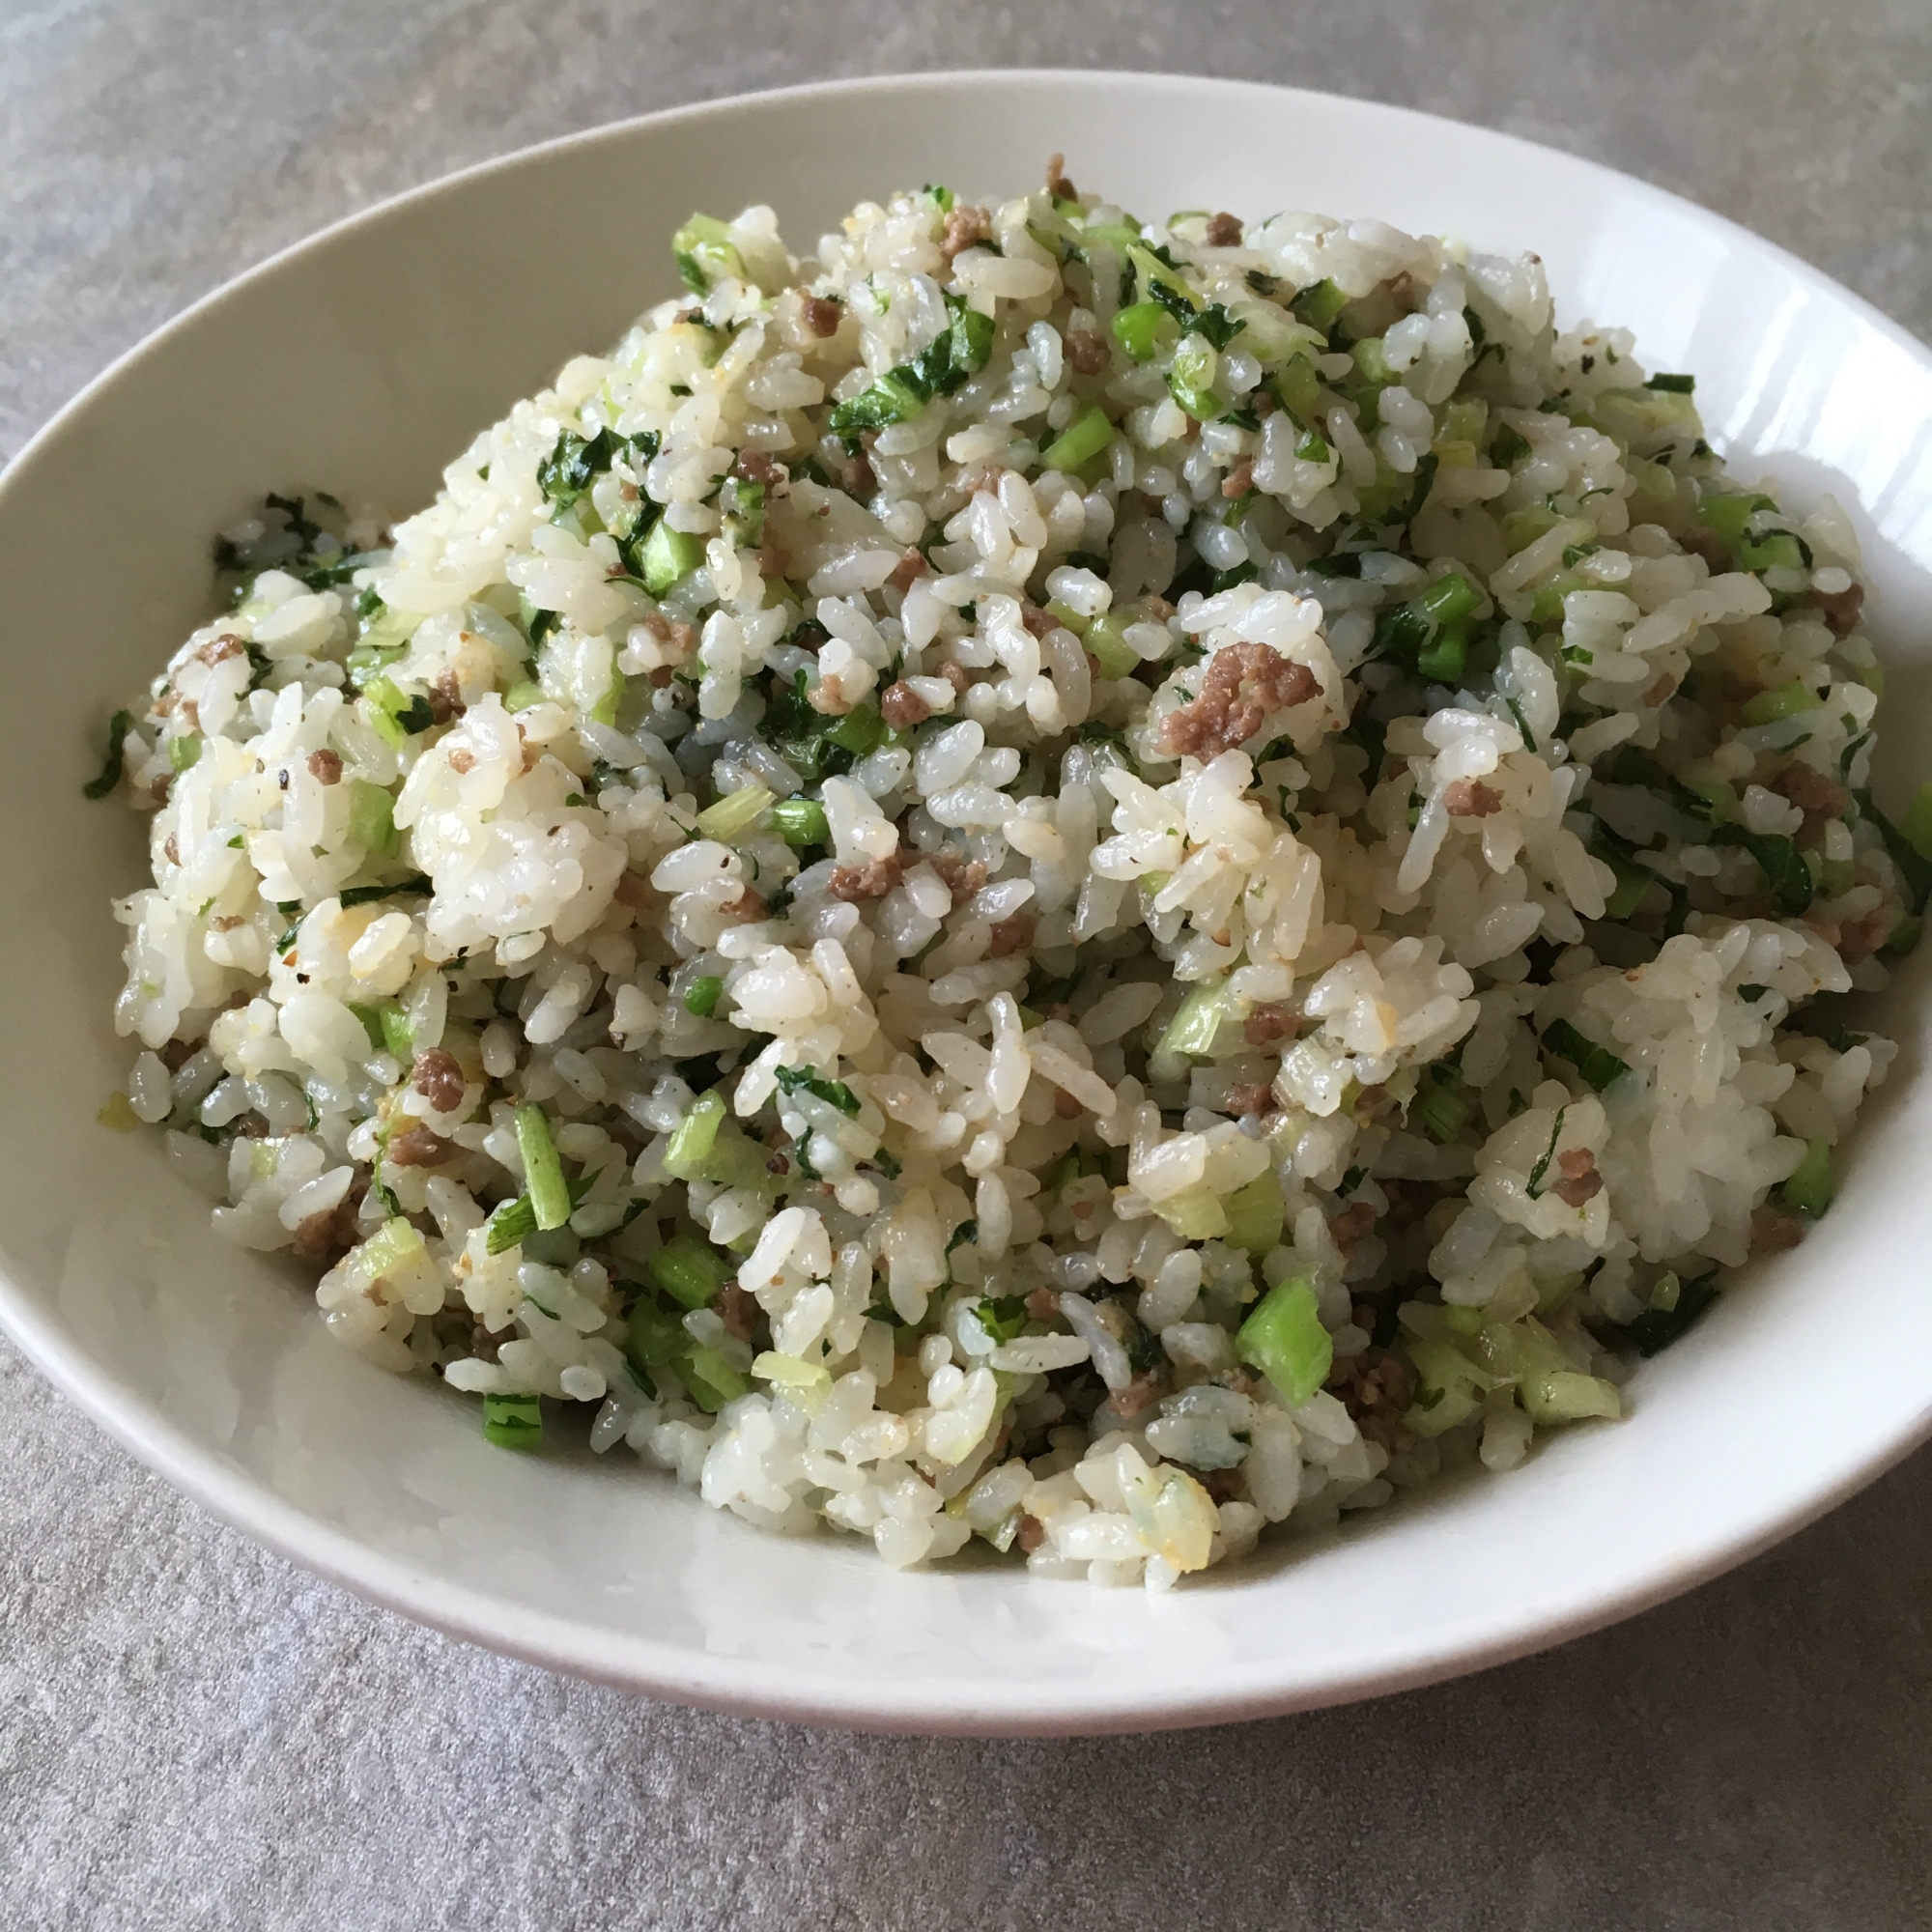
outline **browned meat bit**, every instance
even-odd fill
[[[500,1345],[514,1337],[514,1325],[510,1324],[499,1330],[492,1330],[479,1319],[474,1322],[470,1340],[470,1352],[477,1359],[494,1362],[497,1360]]]
[[[1227,1112],[1236,1116],[1259,1115],[1270,1111],[1274,1104],[1271,1087],[1264,1082],[1238,1084],[1229,1090],[1225,1103]]]
[[[1109,1400],[1116,1413],[1123,1421],[1131,1421],[1168,1390],[1171,1385],[1170,1374],[1164,1364],[1138,1373],[1125,1386],[1112,1392]]]
[[[193,654],[194,660],[211,667],[245,654],[246,644],[233,633],[222,633],[199,646]]]
[[[1022,623],[1027,632],[1037,639],[1043,638],[1058,626],[1058,621],[1042,609],[1029,602],[1022,602]]]
[[[1802,760],[1794,760],[1773,778],[1768,787],[1805,813],[1807,831],[1830,820],[1842,817],[1850,802],[1848,792],[1828,776]]]
[[[1244,238],[1243,224],[1238,218],[1223,211],[1212,215],[1207,227],[1205,238],[1206,245],[1213,247],[1236,247],[1242,244]]]
[[[1303,1017],[1297,1009],[1281,1003],[1261,1003],[1252,1009],[1243,1024],[1244,1038],[1250,1046],[1264,1047],[1296,1036]]]
[[[1065,173],[1065,155],[1056,152],[1048,157],[1044,172],[1045,185],[1049,193],[1057,199],[1067,200],[1078,200],[1077,189]]]
[[[1040,1548],[1047,1540],[1046,1525],[1038,1519],[1024,1511],[1019,1517],[1016,1528],[1015,1542],[1022,1552],[1029,1554]]]
[[[235,929],[243,924],[244,921],[239,917],[226,915],[218,915],[209,921],[212,931],[223,932]]]
[[[1680,537],[1683,550],[1703,559],[1714,576],[1732,571],[1734,564],[1730,552],[1716,531],[1698,526]]]
[[[1063,1120],[1074,1120],[1080,1118],[1085,1111],[1083,1105],[1076,1096],[1063,1089],[1055,1089],[1053,1104],[1056,1118]]]
[[[645,877],[636,872],[627,871],[620,875],[613,890],[613,898],[618,903],[634,909],[640,909],[648,903],[649,890]]]
[[[1435,1190],[1427,1183],[1391,1178],[1379,1181],[1388,1204],[1383,1220],[1397,1227],[1406,1227],[1421,1218],[1435,1199]]]
[[[1843,962],[1848,965],[1857,964],[1878,951],[1886,942],[1900,915],[1898,907],[1882,905],[1869,913],[1841,924],[1837,950]]]
[[[931,567],[917,547],[908,547],[889,578],[888,582],[902,592],[907,591],[918,578],[930,573]]]
[[[1376,1222],[1376,1211],[1370,1204],[1358,1201],[1346,1208],[1330,1221],[1329,1228],[1336,1244],[1346,1256],[1352,1247],[1372,1233]]]
[[[1426,291],[1406,269],[1389,280],[1385,285],[1388,296],[1401,312],[1411,312],[1418,308],[1426,298]]]
[[[1502,809],[1504,801],[1500,793],[1481,781],[1465,778],[1453,781],[1444,788],[1443,797],[1447,811],[1453,817],[1479,817],[1491,815]]]
[[[842,306],[837,301],[822,297],[807,296],[802,306],[803,318],[813,334],[821,339],[829,338],[837,333],[843,316]]]
[[[1177,613],[1178,607],[1164,597],[1154,593],[1146,593],[1141,600],[1151,617],[1157,621],[1165,622]]]
[[[1111,357],[1106,340],[1096,331],[1085,329],[1072,329],[1065,335],[1064,346],[1065,358],[1075,374],[1092,375],[1099,373],[1108,367]]]
[[[867,453],[863,451],[853,456],[846,469],[843,480],[845,491],[859,500],[874,497],[878,488],[876,476],[870,465]]]
[[[943,259],[950,264],[961,253],[991,238],[992,232],[991,213],[985,207],[958,205],[946,213],[940,250]]]
[[[462,696],[459,677],[454,668],[443,670],[428,687],[427,696],[431,708],[433,723],[444,723],[462,708]]]
[[[439,1115],[447,1115],[462,1103],[468,1085],[462,1066],[451,1053],[439,1046],[421,1050],[414,1058],[412,1079],[413,1090],[424,1098]]]
[[[466,775],[475,767],[475,755],[466,748],[460,746],[448,752],[446,755],[449,768],[460,776]]]
[[[902,858],[895,854],[886,859],[869,861],[861,865],[837,867],[831,875],[827,889],[832,896],[847,903],[856,903],[884,897],[897,885],[903,867]]]
[[[926,721],[932,714],[929,704],[907,682],[899,681],[890,685],[880,696],[880,712],[886,724],[896,731],[906,729]]]
[[[962,698],[971,684],[970,676],[965,668],[955,662],[949,660],[938,667],[935,674],[941,676],[952,687],[956,698]]]
[[[1299,705],[1319,694],[1320,684],[1312,670],[1264,643],[1242,642],[1220,649],[1207,660],[1200,696],[1164,718],[1160,733],[1162,748],[1170,753],[1206,759],[1236,749],[1257,734],[1270,714]]]
[[[687,658],[697,643],[697,633],[692,625],[668,619],[661,611],[652,611],[641,620],[643,626],[659,643],[671,646],[671,655],[676,662]]]
[[[770,489],[785,479],[785,472],[766,451],[748,445],[739,451],[731,472],[736,477]]]
[[[162,849],[163,856],[169,864],[179,866],[181,862],[176,836],[171,833],[164,842]]]
[[[1244,457],[1236,464],[1223,480],[1221,486],[1221,494],[1225,498],[1234,499],[1242,497],[1253,487],[1252,462]]]
[[[153,781],[150,786],[150,796],[158,804],[164,805],[170,796],[173,781],[173,774],[165,774]]]
[[[389,1139],[385,1151],[387,1159],[397,1167],[432,1167],[441,1164],[459,1151],[456,1145],[425,1126],[416,1126]]]
[[[359,1233],[357,1218],[360,1192],[353,1191],[336,1207],[307,1217],[295,1230],[295,1246],[299,1253],[314,1258],[334,1257],[356,1245]]]
[[[1022,911],[993,923],[990,928],[991,937],[990,952],[992,956],[999,957],[1025,951],[1033,943],[1037,923],[1034,914]]]
[[[766,919],[770,910],[768,903],[762,896],[749,887],[744,887],[726,909],[729,915],[746,923],[757,923]]]
[[[672,683],[674,676],[673,668],[667,666],[660,666],[652,668],[647,675],[647,683],[654,689],[666,689]],[[761,568],[760,576],[764,574]]]
[[[754,1296],[733,1280],[721,1290],[713,1306],[727,1333],[746,1344],[752,1341],[762,1311]]]
[[[1048,1321],[1058,1319],[1060,1312],[1058,1294],[1052,1288],[1040,1287],[1031,1292],[1026,1298],[1025,1306],[1029,1315],[1037,1321]]]
[[[1822,592],[1814,587],[1810,593],[1810,602],[1816,608],[1834,637],[1839,639],[1849,637],[1859,626],[1864,594],[1864,585],[1855,581],[1845,590],[1837,592]]]
[[[1797,1246],[1804,1237],[1804,1225],[1799,1217],[1767,1202],[1753,1211],[1750,1226],[1750,1250],[1753,1255],[1782,1252]]]
[[[333,750],[325,747],[312,752],[306,761],[307,771],[325,786],[333,785],[340,781],[343,769],[343,760]]]
[[[1596,1167],[1594,1154],[1588,1148],[1563,1151],[1556,1159],[1562,1178],[1553,1183],[1549,1190],[1571,1207],[1580,1209],[1604,1188],[1603,1177]]]
[[[790,574],[791,556],[776,541],[771,531],[767,528],[762,534],[756,556],[760,576],[770,583],[784,580]]]
[[[965,859],[950,848],[943,848],[923,856],[949,888],[955,907],[980,890],[986,882],[987,870],[983,863]]]
[[[773,1153],[766,1162],[766,1171],[776,1176],[782,1176],[790,1171],[790,1163],[788,1157],[781,1153]]]
[[[1413,1400],[1414,1388],[1409,1371],[1398,1356],[1373,1348],[1337,1362],[1327,1387],[1340,1398],[1365,1439],[1376,1442],[1393,1455],[1408,1447],[1414,1438],[1399,1420]]]

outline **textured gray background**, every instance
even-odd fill
[[[1192,1735],[1061,1744],[876,1741],[652,1708],[450,1643],[316,1583],[201,1516],[115,1450],[0,1345],[0,1923],[25,1927],[583,1928],[1110,1926],[1893,1928],[1932,1923],[1932,1679],[1924,1619],[1932,1570],[1932,1451],[1783,1548],[1678,1604],[1534,1662],[1362,1708]],[[1174,65],[1362,94],[1494,125],[1609,161],[1723,211],[1826,268],[1922,335],[1932,333],[1932,11],[1920,0],[1690,5],[1684,0],[1363,0],[1064,1],[1050,9],[855,0],[630,7],[581,0],[350,0],[303,13],[177,0],[0,0],[0,455],[12,453],[76,385],[186,301],[320,224],[472,160],[637,110],[834,73],[966,64]]]

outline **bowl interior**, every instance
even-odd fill
[[[874,81],[716,104],[588,135],[476,171],[328,232],[194,309],[92,387],[0,481],[1,640],[14,728],[0,777],[1,997],[17,1021],[0,1033],[0,1319],[49,1373],[137,1453],[233,1521],[366,1594],[475,1639],[649,1691],[735,1708],[898,1727],[1037,1731],[1209,1720],[1384,1690],[1532,1648],[1682,1587],[1804,1520],[1874,1473],[1932,1427],[1932,1301],[1918,1292],[1932,1218],[1916,1151],[1932,1125],[1922,961],[1879,1005],[1904,1053],[1860,1131],[1837,1208],[1801,1250],[1764,1267],[1637,1381],[1628,1421],[1568,1434],[1505,1481],[1471,1481],[1164,1599],[1047,1584],[974,1564],[900,1577],[849,1540],[779,1541],[714,1513],[627,1456],[518,1458],[486,1445],[466,1404],[371,1369],[326,1339],[297,1271],[227,1246],[152,1136],[112,1134],[95,1117],[129,1058],[111,1027],[120,938],[108,901],[142,879],[142,821],[81,797],[109,713],[209,609],[208,536],[263,491],[303,484],[408,511],[477,428],[673,287],[666,238],[689,212],[772,201],[796,251],[859,198],[928,180],[994,195],[1026,185],[1048,151],[1146,215],[1188,206],[1365,213],[1546,259],[1561,316],[1631,325],[1651,366],[1693,370],[1714,440],[1745,469],[1840,496],[1864,530],[1891,677],[1880,793],[1895,797],[1932,702],[1932,359],[1817,273],[1713,216],[1586,163],[1403,111],[1236,83],[1109,75],[991,74]]]

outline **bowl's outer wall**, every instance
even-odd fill
[[[209,611],[208,535],[267,490],[315,486],[398,511],[421,501],[476,430],[673,288],[665,238],[690,211],[773,200],[797,249],[859,198],[931,180],[980,195],[1023,188],[1048,150],[1147,216],[1186,206],[1361,212],[1546,259],[1561,313],[1634,326],[1649,366],[1693,369],[1716,439],[1803,490],[1834,489],[1865,529],[1894,678],[1887,713],[1892,782],[1915,762],[1928,707],[1922,619],[1932,605],[1932,376],[1924,351],[1815,272],[1717,218],[1590,164],[1398,110],[1235,83],[1110,75],[996,74],[864,82],[723,103],[605,130],[478,170],[334,229],[212,298],[117,366],[43,434],[0,483],[0,645],[11,702],[0,864],[0,990],[18,1021],[0,1037],[7,1130],[0,1169],[0,1319],[47,1371],[138,1454],[232,1521],[359,1591],[462,1634],[613,1683],[722,1707],[884,1727],[1013,1732],[1139,1727],[1297,1708],[1417,1682],[1530,1649],[1671,1593],[1797,1525],[1904,1452],[1932,1419],[1921,973],[1888,1001],[1904,1054],[1873,1106],[1833,1216],[1640,1376],[1625,1424],[1571,1433],[1505,1482],[1463,1484],[1325,1543],[1160,1599],[1030,1582],[1007,1569],[895,1576],[851,1540],[778,1541],[710,1512],[633,1462],[508,1457],[483,1443],[469,1405],[371,1370],[325,1340],[297,1271],[225,1246],[151,1135],[114,1135],[94,1118],[129,1058],[110,1023],[119,941],[108,901],[140,881],[144,820],[81,799],[108,714]]]

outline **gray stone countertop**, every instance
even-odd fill
[[[1309,1717],[1189,1734],[1062,1743],[888,1741],[714,1718],[639,1702],[453,1643],[323,1585],[215,1523],[128,1461],[0,1343],[0,1919],[11,1928],[586,1928],[1141,1926],[1886,1929],[1932,1923],[1932,1450],[1778,1549],[1676,1603],[1543,1657],[1445,1687]],[[1170,65],[1365,95],[1498,127],[1607,161],[1719,209],[1818,264],[1922,335],[1932,332],[1932,13],[1918,0],[1510,3],[1506,0],[1070,0],[1046,10],[910,0],[622,5],[616,0],[350,0],[307,13],[217,0],[11,0],[0,15],[0,455],[10,454],[88,377],[191,298],[319,225],[459,166],[559,133],[675,102],[835,74],[967,65]]]

